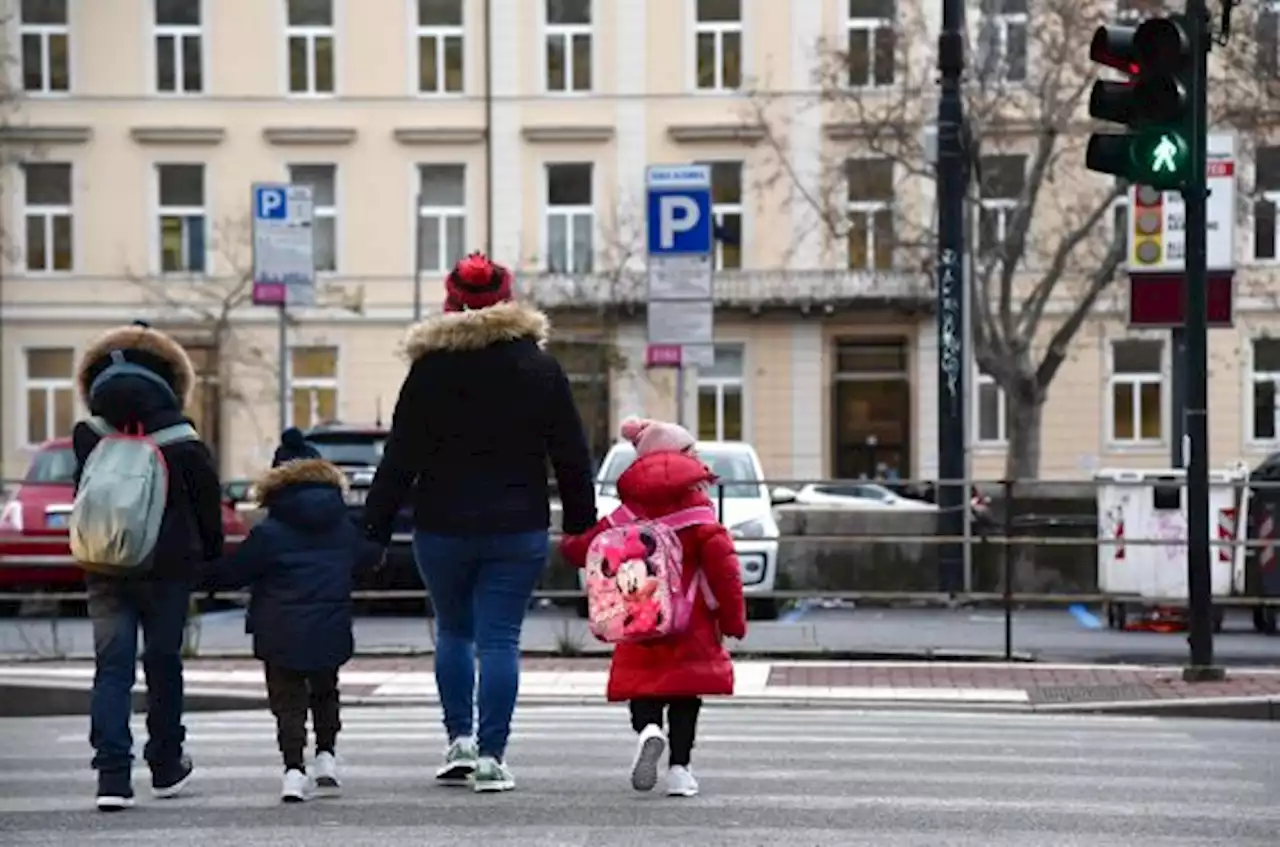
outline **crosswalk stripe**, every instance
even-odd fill
[[[325,844],[370,845],[408,813],[432,825],[411,843],[432,847],[467,840],[523,847],[615,842],[618,834],[641,823],[677,840],[710,845],[809,844],[1007,847],[1028,842],[1077,847],[1121,844],[1139,826],[1147,847],[1269,844],[1260,834],[1280,831],[1280,812],[1267,745],[1241,729],[1205,735],[1186,723],[1079,716],[1006,721],[1001,714],[959,718],[953,713],[765,709],[707,706],[693,759],[705,791],[695,804],[651,803],[633,794],[626,779],[635,738],[624,706],[520,706],[513,725],[510,759],[520,785],[518,826],[485,812],[513,802],[435,788],[433,776],[446,740],[438,707],[347,707],[339,744],[345,794],[305,808]],[[162,808],[186,840],[201,832],[226,841],[211,824],[223,820],[258,843],[278,829],[280,764],[272,715],[262,710],[188,714],[184,720],[197,770],[191,796]],[[22,844],[100,843],[81,811],[90,804],[94,775],[88,768],[87,718],[40,719],[40,734],[0,734],[0,840],[7,844],[6,826],[21,826]],[[162,807],[145,795],[146,766],[139,760],[134,777],[141,806]],[[148,840],[147,825],[119,842],[148,847],[176,841]],[[297,822],[283,829],[277,843],[298,843]],[[132,724],[140,753],[146,718],[136,715]],[[40,840],[43,826],[57,831],[65,840]],[[29,725],[17,720],[0,722],[0,729]],[[1024,838],[1001,839],[1020,826]]]

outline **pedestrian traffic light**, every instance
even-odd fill
[[[1193,66],[1188,35],[1181,15],[1146,20],[1137,27],[1101,26],[1095,32],[1090,45],[1090,61],[1121,71],[1129,78],[1125,81],[1101,80],[1095,82],[1090,94],[1089,113],[1092,118],[1129,127],[1129,133],[1095,133],[1090,137],[1086,153],[1087,168],[1162,190],[1182,189],[1189,172],[1189,108]]]

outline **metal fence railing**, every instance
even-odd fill
[[[1165,577],[1186,568],[1185,488],[1177,477],[1135,477],[1099,481],[1027,481],[963,480],[968,499],[960,513],[942,511],[930,500],[937,484],[862,480],[777,480],[734,482],[713,486],[709,494],[723,515],[756,515],[732,500],[767,500],[768,521],[748,516],[732,527],[742,560],[761,555],[767,563],[764,579],[746,585],[749,601],[762,618],[784,617],[816,603],[954,608],[958,606],[992,607],[1003,612],[1006,632],[1002,649],[1010,657],[1017,652],[1014,623],[1020,609],[1124,605],[1185,607],[1185,591],[1161,592],[1161,587],[1180,584]],[[1213,568],[1227,579],[1213,599],[1218,608],[1246,608],[1263,624],[1280,613],[1280,483],[1225,476],[1214,483],[1214,519],[1207,531]],[[68,551],[56,532],[23,534],[20,539],[0,528],[0,610],[25,614],[18,620],[83,615],[74,605],[85,598]],[[408,534],[399,534],[385,569],[363,581],[354,598],[365,603],[398,603],[418,611],[426,598],[407,551]],[[582,604],[578,576],[554,551],[536,597],[569,609]],[[1116,590],[1115,573],[1150,572],[1149,584]],[[948,550],[963,552],[963,577],[958,587],[948,581]],[[218,594],[217,600],[242,604],[245,593]],[[260,516],[247,509],[239,514],[249,526]]]

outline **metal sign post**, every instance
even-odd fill
[[[677,166],[650,166],[646,173],[647,268],[648,272],[646,364],[650,367],[672,367],[676,368],[677,422],[685,425],[685,365],[708,367],[714,362],[713,252],[714,248],[710,166],[704,165]]]
[[[252,188],[252,258],[253,304],[278,307],[279,358],[278,375],[279,424],[282,431],[289,424],[289,360],[287,338],[287,306],[310,306],[315,304],[315,270],[313,225],[313,195],[311,186],[274,183],[255,183]]]

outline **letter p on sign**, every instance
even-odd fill
[[[663,249],[673,249],[677,234],[693,230],[699,224],[700,214],[698,203],[689,197],[678,195],[667,195],[659,199],[659,243]]]

